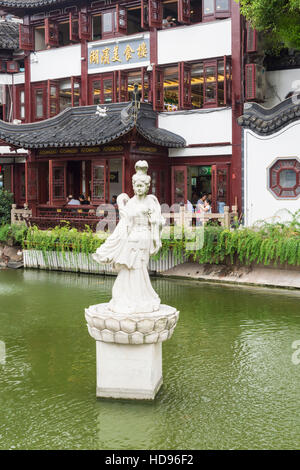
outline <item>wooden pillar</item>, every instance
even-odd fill
[[[24,65],[25,73],[25,121],[26,123],[31,122],[32,116],[32,107],[31,86],[31,70],[30,57],[30,53],[29,51],[25,51]],[[24,25],[28,25],[30,24],[30,20],[29,16],[24,16],[23,23]]]
[[[10,183],[11,187],[11,192],[13,195],[13,199],[15,203],[16,201],[15,196],[14,191],[15,193],[14,175],[15,171],[15,167],[16,163],[12,163],[10,167],[11,172],[10,173],[11,185]]]
[[[239,5],[235,0],[231,0],[232,14],[232,154],[231,177],[231,189],[230,204],[232,205],[237,203],[239,211],[241,211],[242,197],[242,129],[237,123],[237,118],[243,114],[243,101],[244,97],[243,88],[243,59],[242,22]]]
[[[51,160],[49,160],[49,203],[51,207],[53,204],[53,161]]]
[[[35,216],[36,214],[36,209],[38,202],[38,163],[31,160],[26,160],[25,165],[25,203],[29,206],[32,211],[32,215]]]

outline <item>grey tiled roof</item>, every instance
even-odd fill
[[[300,120],[300,95],[286,99],[271,109],[266,108],[256,103],[248,103],[245,105],[244,114],[238,118],[238,124],[241,126],[252,130],[259,135],[270,135],[285,127],[292,122]]]
[[[53,118],[34,123],[15,125],[0,121],[0,138],[9,144],[24,148],[66,147],[98,145],[108,143],[128,133],[135,127],[139,133],[154,144],[166,147],[184,147],[186,143],[184,139],[178,135],[163,129],[156,129],[156,114],[152,109],[151,105],[142,102],[136,124],[132,112],[132,103],[116,103],[107,105],[107,114],[104,118],[96,114],[97,106],[90,106],[69,108]]]
[[[5,49],[18,49],[19,47],[19,24],[11,21],[0,21],[0,48]]]
[[[41,6],[56,5],[62,3],[64,3],[68,0],[0,0],[0,7],[4,7],[20,9],[25,9],[41,7]]]

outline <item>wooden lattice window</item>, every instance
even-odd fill
[[[300,194],[300,161],[297,159],[279,159],[273,164],[269,170],[269,189],[273,194],[277,198],[298,198]]]
[[[105,165],[96,164],[94,165],[93,166],[93,177],[92,194],[93,200],[98,200],[103,201],[105,197]]]

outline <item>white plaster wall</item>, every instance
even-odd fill
[[[0,74],[0,85],[4,85],[21,84],[25,83],[25,79],[24,72],[20,73],[12,74]]]
[[[277,133],[269,137],[259,136],[248,130],[244,130],[244,197],[245,225],[250,226],[258,220],[267,220],[271,222],[273,217],[277,214],[283,220],[288,218],[287,210],[294,212],[300,208],[300,198],[296,199],[276,199],[271,192],[267,189],[268,173],[268,168],[276,159],[284,157],[295,158],[300,159],[300,148],[299,144],[300,128],[300,121],[291,124]]]
[[[164,64],[181,61],[186,61],[217,57],[227,55],[231,55],[231,19],[217,21],[173,28],[158,31],[158,64]]]
[[[232,139],[232,112],[231,108],[219,108],[215,109],[211,109],[192,111],[182,111],[166,113],[159,113],[158,126],[180,135],[186,140],[187,145],[194,144],[223,143],[231,143]]]
[[[299,92],[300,90],[300,69],[289,69],[291,70],[286,70],[270,71],[266,73],[267,88],[266,91],[266,99],[264,105],[265,107],[270,108],[276,105],[285,99],[285,96],[291,91],[296,90],[296,86]],[[298,84],[295,83],[298,81]]]
[[[42,81],[50,79],[56,79],[73,76],[79,76],[81,73],[81,47],[79,43],[75,45],[67,46],[63,47],[40,51],[31,54],[31,81],[33,82]]]

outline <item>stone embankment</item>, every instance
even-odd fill
[[[251,285],[300,289],[300,266],[280,265],[276,266],[272,265],[266,266],[259,264],[253,264],[250,266],[226,265],[200,265],[196,263],[187,262],[176,266],[161,274],[162,276],[175,278],[190,279],[215,282]]]

